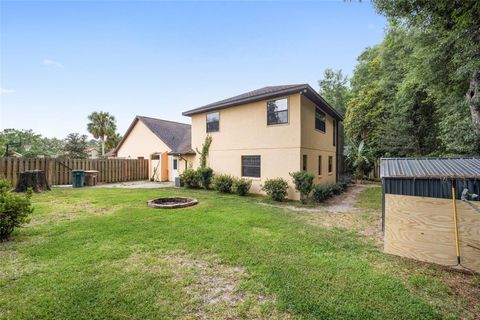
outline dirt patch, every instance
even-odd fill
[[[347,213],[347,212],[351,213],[360,211],[355,206],[358,199],[359,194],[366,190],[368,188],[374,187],[377,185],[367,184],[356,184],[348,187],[348,189],[343,193],[330,199],[325,202],[325,207],[326,211],[333,213]]]
[[[290,317],[284,314],[280,317],[272,306],[276,300],[272,297],[245,292],[241,288],[241,280],[249,277],[244,268],[237,266],[233,266],[222,263],[218,258],[212,255],[206,255],[199,259],[183,252],[167,253],[135,253],[125,260],[124,267],[126,271],[139,270],[143,272],[152,272],[164,275],[169,273],[173,282],[179,283],[187,297],[187,301],[185,313],[185,318],[206,319],[269,318],[267,319],[278,318],[285,319]],[[267,309],[269,314],[264,314]]]
[[[56,205],[56,206],[59,209],[52,213],[38,216],[35,216],[35,211],[29,222],[25,227],[31,227],[48,223],[53,222],[67,222],[79,217],[84,216],[101,216],[109,214],[115,211],[116,207],[98,207],[90,203],[86,202],[80,203]],[[36,202],[35,205],[39,205]],[[43,202],[42,205],[46,205]]]

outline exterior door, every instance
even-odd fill
[[[171,181],[175,181],[175,178],[179,176],[178,170],[179,162],[178,158],[176,157],[172,157],[171,162]]]

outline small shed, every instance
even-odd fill
[[[479,199],[480,191],[480,158],[381,158],[382,200],[382,227],[384,234],[384,252],[401,256],[448,266],[461,267],[475,271],[480,273],[480,203]]]

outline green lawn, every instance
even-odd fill
[[[35,211],[30,224],[14,234],[11,241],[0,244],[0,319],[207,319],[218,318],[387,319],[435,319],[471,315],[464,312],[465,300],[456,300],[449,287],[436,278],[438,269],[382,254],[371,240],[350,230],[308,224],[298,218],[298,213],[257,203],[260,197],[241,197],[213,192],[175,189],[55,189],[48,193],[34,196]],[[201,203],[195,207],[173,210],[150,209],[146,205],[146,200],[165,195],[189,195],[198,199]],[[470,282],[479,284],[478,278],[468,278]]]
[[[382,209],[382,191],[381,186],[372,186],[363,191],[359,196],[357,204],[357,207],[364,209],[377,211],[381,211]]]

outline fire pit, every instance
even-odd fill
[[[147,202],[148,206],[154,208],[160,208],[167,209],[182,208],[192,206],[198,204],[198,201],[195,199],[183,197],[163,197],[165,198],[161,198],[150,200]]]

